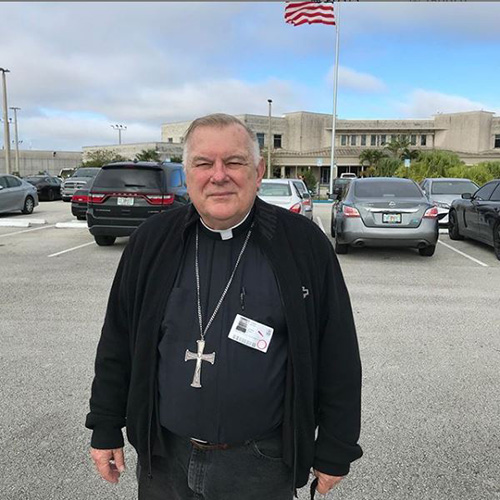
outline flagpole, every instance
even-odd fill
[[[334,172],[336,175],[337,171],[335,164],[335,141],[337,97],[338,78],[339,46],[339,35],[340,13],[340,2],[333,1],[335,7],[334,9],[336,34],[335,53],[334,75],[333,94],[332,130],[331,154],[330,165],[330,182],[329,191],[332,196],[333,193],[333,184]]]

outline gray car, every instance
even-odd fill
[[[61,194],[63,201],[69,202],[75,192],[79,189],[86,187],[88,183],[94,179],[99,172],[101,168],[87,167],[84,167],[77,169],[73,175],[64,181],[61,187]]]
[[[439,224],[448,225],[448,215],[451,204],[454,200],[459,199],[463,193],[468,193],[472,195],[480,187],[469,179],[459,178],[425,178],[420,185],[430,202],[438,208],[438,220]]]
[[[430,256],[434,254],[438,238],[437,207],[432,205],[416,183],[410,179],[378,177],[374,178],[353,179],[349,187],[340,199],[335,202],[332,208],[331,234],[335,239],[335,251],[340,254],[347,254],[349,246],[361,247],[370,246],[417,247],[421,256]]]
[[[7,213],[19,211],[25,214],[30,214],[38,204],[37,188],[31,184],[13,175],[0,175],[0,213]]]
[[[312,198],[304,182],[300,179],[263,179],[258,194],[259,197],[268,203],[279,206],[295,213],[301,214],[311,220],[313,217],[313,207]]]

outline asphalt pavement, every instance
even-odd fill
[[[491,248],[469,240],[454,242],[442,233],[434,257],[422,257],[412,249],[355,249],[339,257],[353,305],[363,364],[363,422],[360,442],[366,454],[354,464],[348,477],[326,498],[356,500],[500,500],[500,265]],[[56,223],[74,221],[68,202],[41,202],[32,215],[0,216],[0,220],[42,218],[48,223],[27,228],[0,227],[0,382],[3,403],[0,408],[0,500],[39,500],[136,499],[135,453],[128,444],[126,450],[128,469],[117,486],[99,480],[88,457],[90,432],[84,428],[95,354],[111,282],[127,238],[119,238],[113,247],[98,247],[83,223],[74,228],[56,227]],[[329,230],[329,204],[315,206],[315,222]],[[305,488],[298,493],[301,500],[309,498]]]

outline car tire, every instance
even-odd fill
[[[78,215],[76,216],[77,220],[83,221],[86,220],[86,216],[84,215]]]
[[[335,225],[333,219],[331,222],[330,231],[332,238],[336,237],[335,236]]]
[[[55,194],[53,190],[51,189],[49,189],[47,199],[48,197],[48,201],[54,201],[55,199]]]
[[[500,222],[495,225],[493,232],[493,240],[494,252],[497,259],[500,260]]]
[[[430,245],[423,248],[419,248],[419,252],[421,256],[424,256],[429,257],[434,255],[436,247],[436,245]]]
[[[348,245],[346,244],[341,244],[336,241],[338,240],[335,240],[334,249],[336,254],[347,254],[348,252]]]
[[[113,236],[101,235],[95,235],[94,237],[97,244],[97,245],[102,246],[109,246],[113,245],[116,239],[117,238]]]
[[[461,235],[459,231],[458,218],[457,214],[455,210],[449,211],[448,233],[451,240],[463,240],[464,236]]]
[[[33,212],[34,208],[34,200],[31,196],[27,196],[25,200],[23,210],[22,208],[22,213],[25,214],[30,214]]]

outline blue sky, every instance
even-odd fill
[[[154,2],[28,3],[2,3],[3,35],[0,40],[0,67],[8,68],[9,105],[22,107],[18,115],[21,148],[79,150],[83,145],[116,144],[117,134],[109,125],[119,123],[128,126],[122,137],[124,142],[159,141],[162,122],[187,120],[211,112],[267,114],[267,98],[273,99],[273,115],[302,110],[331,113],[335,29],[320,25],[293,27],[283,21],[284,2]],[[338,112],[339,118],[429,118],[436,113],[483,109],[500,114],[500,65],[497,58],[500,51],[500,4],[492,2],[349,2],[341,4]]]

